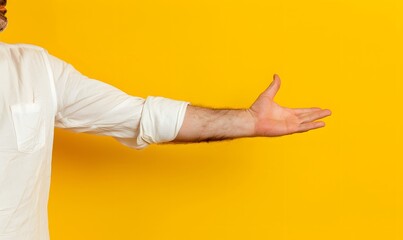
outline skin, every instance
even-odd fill
[[[213,141],[246,137],[275,137],[304,132],[324,127],[325,123],[322,121],[316,121],[331,115],[331,111],[327,109],[322,109],[317,107],[309,108],[291,108],[283,107],[274,102],[274,98],[280,87],[281,81],[278,75],[274,74],[272,82],[268,88],[260,94],[250,108],[246,109],[213,109],[190,105],[187,108],[182,126],[177,136],[173,142],[190,142]],[[6,8],[7,0],[0,0],[0,32],[6,28],[8,22],[5,16],[7,12]]]
[[[279,76],[275,74],[272,82],[268,88],[260,94],[250,108],[246,109],[211,109],[188,105],[183,124],[174,142],[190,142],[213,141],[246,137],[275,137],[297,133],[301,133],[326,126],[323,121],[315,121],[331,115],[331,111],[327,109],[323,109],[315,107],[311,108],[291,108],[283,107],[274,102],[274,98],[280,87],[281,83]]]

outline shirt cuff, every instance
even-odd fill
[[[168,98],[148,96],[144,104],[141,116],[139,128],[139,133],[136,140],[132,139],[119,140],[124,145],[137,149],[142,149],[151,144],[167,142],[171,141],[175,139],[183,123],[187,107],[189,102],[173,100]]]

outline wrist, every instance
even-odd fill
[[[244,109],[245,121],[245,125],[249,127],[246,128],[248,129],[246,135],[247,133],[247,137],[256,137],[257,135],[256,129],[257,119],[254,113],[251,109]]]

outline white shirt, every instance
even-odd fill
[[[36,46],[21,44],[10,45],[0,42],[0,240],[49,240],[47,208],[50,184],[52,151],[54,132],[54,127],[65,128],[77,132],[84,132],[93,134],[111,136],[124,145],[137,149],[143,148],[150,144],[171,141],[176,137],[183,122],[188,102],[178,101],[160,97],[149,97],[145,99],[129,95],[110,85],[82,75],[69,64],[51,55],[44,49]]]

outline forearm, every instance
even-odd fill
[[[212,109],[189,105],[186,112],[183,124],[174,142],[192,142],[211,141],[229,139],[244,137],[250,137],[254,136],[255,130],[255,125],[254,120],[250,112],[245,109]]]

